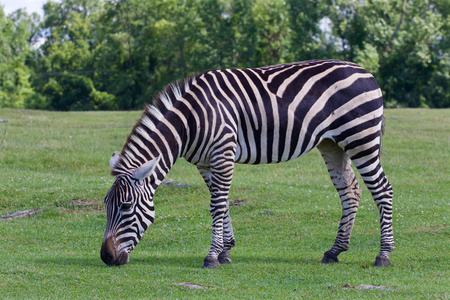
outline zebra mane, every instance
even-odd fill
[[[121,155],[113,170],[112,168],[111,174],[115,176],[125,173],[131,173],[129,171],[138,167],[151,158],[148,153],[141,153],[135,145],[136,144],[140,146],[142,138],[147,139],[149,138],[149,132],[153,131],[158,123],[163,119],[165,115],[177,101],[181,98],[184,93],[190,89],[191,85],[195,83],[197,75],[190,78],[167,85],[164,89],[155,96],[151,104],[146,104],[140,120],[135,125],[127,139],[121,151]]]
[[[192,85],[195,84],[197,76],[194,76],[183,80],[168,84],[165,88],[155,96],[151,104],[147,104],[145,107],[144,112],[142,117],[147,116],[156,121],[160,121],[167,111],[173,106],[175,102],[179,100],[185,92],[189,90]],[[139,123],[135,125],[139,125],[140,121]]]

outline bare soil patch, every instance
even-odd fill
[[[372,289],[385,290],[392,289],[392,287],[386,286],[378,286],[363,284],[356,286],[352,286],[348,283],[347,283],[342,287],[347,288],[364,289]]]
[[[95,204],[95,200],[89,199],[75,199],[77,200],[72,200],[72,203],[79,206],[90,206],[94,204]]]
[[[27,209],[29,210],[15,211],[17,212],[10,213],[3,215],[0,216],[0,219],[8,219],[22,217],[29,216],[34,214],[40,211],[39,209]]]
[[[188,287],[192,289],[203,289],[208,287],[206,286],[202,286],[204,285],[197,284],[190,282],[185,281],[183,282],[178,282],[173,284],[175,285]]]
[[[230,203],[231,206],[240,206],[245,204],[246,202],[245,200],[237,199],[233,200],[231,200]]]
[[[99,211],[103,210],[103,205],[97,201],[93,199],[74,199],[76,200],[72,200],[71,203],[80,210],[94,210]]]

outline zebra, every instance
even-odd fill
[[[392,221],[392,204],[393,190],[380,163],[381,141],[384,124],[382,93],[374,77],[365,69],[354,63],[335,60],[313,60],[257,68],[223,69],[207,71],[168,86],[156,96],[152,105],[147,105],[120,152],[115,152],[110,158],[111,174],[117,177],[105,198],[107,221],[101,249],[101,258],[108,265],[121,265],[129,262],[129,255],[155,218],[153,198],[155,191],[177,159],[182,157],[197,167],[211,193],[210,212],[212,219],[212,240],[209,252],[203,262],[202,268],[213,268],[226,263],[231,263],[230,253],[235,241],[230,215],[228,197],[235,163],[256,164],[284,162],[298,157],[317,147],[323,159],[342,204],[342,216],[333,246],[323,254],[322,263],[339,262],[338,255],[349,248],[350,237],[361,195],[361,190],[352,167],[352,161],[371,194],[380,212],[381,247],[375,261],[374,266],[387,266],[391,264],[389,254],[394,248]]]

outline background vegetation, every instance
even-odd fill
[[[211,241],[211,218],[209,214],[209,193],[196,168],[181,158],[167,176],[178,182],[188,183],[188,187],[160,186],[155,196],[156,220],[131,254],[129,264],[119,267],[107,267],[100,259],[100,248],[106,223],[103,199],[113,180],[109,173],[109,158],[112,152],[120,149],[141,112],[58,112],[0,109],[0,119],[8,118],[9,122],[0,124],[0,215],[24,209],[39,209],[38,213],[30,217],[0,220],[0,294],[2,299],[70,298],[83,299],[368,299],[450,299],[450,271],[449,188],[450,184],[449,165],[450,132],[449,110],[398,109],[386,111],[387,128],[383,141],[382,164],[394,188],[393,218],[396,248],[391,255],[392,267],[376,268],[372,266],[379,249],[379,214],[370,194],[364,186],[349,251],[340,255],[341,263],[326,265],[320,263],[323,253],[333,244],[341,213],[340,201],[317,150],[289,163],[255,166],[237,165],[230,196],[231,210],[237,243],[232,252],[233,264],[210,270],[200,268]],[[362,284],[385,289],[361,288]],[[187,282],[198,288],[180,285]]]
[[[450,107],[449,7],[448,0],[230,0],[63,0],[59,2],[48,1],[44,7],[45,13],[42,20],[35,14],[31,15],[20,9],[6,17],[0,5],[0,107],[35,108],[54,110],[124,110],[140,108],[168,83],[207,69],[238,67],[250,67],[319,58],[333,58],[358,62],[373,73],[380,83],[387,107]]]

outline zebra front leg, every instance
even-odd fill
[[[220,155],[211,160],[211,165],[209,169],[199,168],[201,173],[209,187],[211,194],[210,212],[213,220],[212,240],[209,253],[204,260],[202,268],[213,268],[217,267],[222,263],[232,263],[229,256],[231,249],[235,243],[229,212],[228,195],[231,183],[234,167],[234,151],[220,151]]]
[[[212,234],[212,241],[210,246],[210,250],[208,254],[205,258],[202,268],[214,268],[219,267],[220,263],[231,262],[229,255],[232,246],[228,245],[225,248],[224,241],[224,225],[225,215],[227,204],[227,200],[217,196],[217,194],[213,193],[211,199],[211,204],[210,209],[211,215],[213,219]]]
[[[224,217],[223,234],[224,246],[222,251],[219,255],[218,257],[219,263],[223,264],[226,263],[232,263],[232,261],[230,257],[230,252],[232,248],[235,244],[235,240],[229,211],[229,203],[227,200],[227,210],[225,213]]]
[[[216,217],[215,208],[212,204],[213,202],[217,202],[214,197],[212,185],[212,173],[209,164],[207,166],[197,165],[197,167],[211,193],[211,201],[210,210],[213,220],[213,235],[212,241],[209,254],[205,258],[203,263],[202,268],[215,268],[220,265],[219,260],[219,255],[221,252],[217,253],[217,251],[213,251],[213,244],[218,245],[216,244],[222,245],[218,248],[223,248],[223,234],[219,233],[218,231],[214,229],[218,224],[218,219],[222,219],[222,223],[224,218],[220,216],[220,214]],[[222,240],[222,242],[219,241]]]
[[[234,234],[233,232],[229,210],[229,204],[227,199],[226,204],[226,211],[223,218],[223,232],[221,236],[222,240],[223,249],[216,258],[214,253],[210,253],[205,259],[204,263],[202,267],[212,268],[216,267],[220,264],[227,263],[231,263],[230,253],[231,249],[235,244]],[[197,167],[209,189],[212,194],[213,192],[212,185],[212,173],[209,165],[207,166],[202,166],[198,165]],[[215,217],[213,213],[213,209],[211,206],[211,213],[214,221]],[[214,231],[213,234],[213,244],[216,239],[214,237]],[[211,201],[217,201],[212,199]],[[214,198],[213,193],[212,198]],[[216,236],[218,234],[216,231]]]
[[[331,249],[325,252],[321,262],[326,263],[338,262],[338,255],[342,252],[348,250],[351,234],[361,195],[361,191],[351,165],[351,161],[344,151],[337,144],[330,140],[324,140],[318,147],[325,162],[331,179],[340,197],[342,208],[342,214],[337,235],[334,244]]]
[[[234,168],[235,144],[224,144],[224,148],[217,149],[213,154],[210,163],[210,176],[209,185],[211,196],[210,212],[213,219],[213,230],[212,241],[209,252],[204,261],[203,267],[213,268],[219,266],[220,263],[232,263],[229,256],[231,249],[235,243],[229,212],[228,194],[231,184]]]

